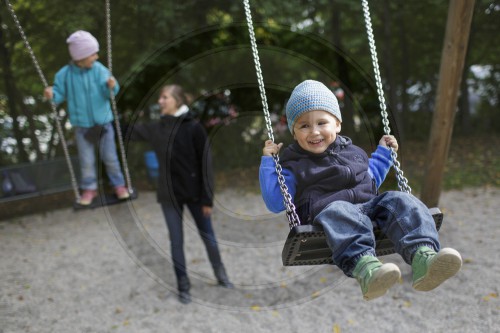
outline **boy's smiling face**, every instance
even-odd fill
[[[320,110],[315,110],[304,113],[298,118],[293,127],[293,132],[294,138],[303,149],[312,153],[319,154],[324,152],[335,140],[337,135],[341,129],[341,125],[335,116],[328,112]]]

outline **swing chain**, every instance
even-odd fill
[[[274,142],[274,138],[271,120],[269,111],[268,107],[267,98],[264,87],[264,83],[257,46],[256,45],[256,39],[254,31],[253,23],[250,9],[249,0],[244,0],[244,6],[247,22],[252,51],[256,72],[260,93],[261,100],[266,123],[267,132],[269,139]]]
[[[295,226],[300,225],[300,220],[296,212],[296,208],[293,202],[293,198],[291,196],[285,183],[285,179],[283,175],[281,165],[279,161],[279,157],[277,154],[273,154],[273,160],[274,158],[276,172],[278,176],[278,181],[282,195],[283,195],[283,199],[286,209],[287,220],[289,221],[289,227],[292,228]]]
[[[111,74],[113,72],[112,53],[112,47],[111,42],[112,38],[111,31],[111,17],[110,2],[111,1],[107,0],[105,2],[106,23],[106,27],[107,49],[107,62],[108,68]]]
[[[252,18],[250,8],[249,0],[243,0],[246,19],[250,38],[251,46],[260,93],[267,131],[269,139],[274,142],[274,138],[272,124],[268,106],[263,77],[258,52]],[[278,181],[283,198],[283,200],[286,210],[286,215],[289,222],[289,227],[291,228],[301,224],[296,211],[295,205],[293,203],[293,199],[289,193],[288,188],[285,183],[285,179],[282,172],[282,168],[280,163],[278,154],[273,154],[273,159],[275,163],[275,169],[278,176]]]
[[[368,0],[362,0],[362,5],[364,14],[366,30],[367,32],[372,63],[373,67],[379,102],[379,106],[381,110],[383,128],[386,135],[390,135],[391,130],[390,130],[387,110],[382,85],[382,81],[379,66],[377,53],[369,8]],[[395,150],[391,148],[391,157],[393,161],[393,167],[396,173],[396,177],[398,181],[398,186],[400,190],[407,193],[411,193],[411,189],[397,159],[397,154]]]
[[[134,190],[132,186],[130,174],[127,162],[126,157],[120,123],[117,108],[115,96],[113,90],[114,89],[109,88],[111,105],[114,117],[116,132],[120,149],[120,155],[123,167],[125,177],[129,193],[132,194]],[[107,48],[107,58],[108,68],[110,72],[111,76],[113,76],[112,71],[112,46],[111,23],[111,19],[110,0],[106,0],[105,4],[106,12],[106,26]]]
[[[74,170],[71,161],[67,144],[64,138],[64,135],[60,119],[57,110],[55,103],[51,101],[50,103],[53,116],[55,120],[57,132],[61,142],[63,150],[70,174],[71,182],[76,201],[80,201],[80,194],[79,194],[77,182]],[[29,54],[41,81],[42,81],[44,88],[48,88],[48,84],[40,65],[29,42],[17,16],[14,10],[12,5],[9,0],[5,0],[8,9],[18,30],[23,41],[24,45],[27,50]]]

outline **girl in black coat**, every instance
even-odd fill
[[[189,292],[190,286],[183,247],[183,237],[182,218],[184,205],[188,207],[194,219],[200,235],[206,247],[208,256],[219,284],[224,287],[229,288],[233,287],[226,274],[220,255],[211,221],[211,216],[213,204],[213,176],[210,153],[206,131],[193,117],[188,108],[186,97],[181,86],[177,85],[167,85],[161,89],[158,102],[161,109],[161,117],[159,121],[143,124],[134,125],[129,139],[147,141],[152,145],[159,162],[159,174],[157,194],[157,199],[162,208],[170,236],[172,258],[177,279],[179,295],[179,300],[183,303],[189,303],[191,299]]]

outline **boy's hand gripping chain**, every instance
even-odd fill
[[[362,5],[364,14],[365,24],[369,42],[369,46],[375,78],[382,118],[382,122],[384,126],[384,133],[389,136],[391,131],[389,125],[388,114],[386,110],[386,106],[379,67],[374,35],[373,32],[368,2],[368,0],[362,0]],[[396,172],[396,176],[398,181],[398,186],[400,190],[407,193],[411,193],[411,189],[408,184],[408,180],[404,177],[403,172],[400,167],[400,163],[397,159],[397,154],[391,147],[391,155],[393,162],[393,166]]]

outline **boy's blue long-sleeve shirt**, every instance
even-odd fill
[[[259,178],[262,196],[267,207],[271,212],[278,213],[285,209],[276,171],[274,160],[271,156],[262,156],[259,172]],[[368,172],[375,182],[377,189],[383,182],[392,165],[391,151],[387,148],[379,145],[376,150],[371,156],[368,161]],[[296,195],[296,184],[295,177],[291,171],[285,168],[282,168],[285,181],[288,191],[292,198]]]
[[[56,105],[66,101],[70,121],[73,126],[87,128],[108,123],[113,120],[113,115],[110,103],[110,94],[107,82],[111,75],[108,69],[101,63],[96,61],[91,68],[81,68],[72,63],[63,67],[56,73],[53,88],[53,101]],[[117,81],[113,91],[116,96],[119,90],[119,85]]]

